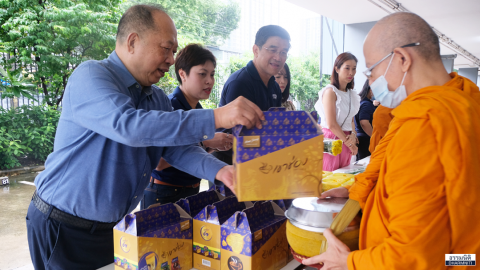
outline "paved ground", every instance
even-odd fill
[[[11,185],[0,187],[0,225],[0,259],[0,269],[20,269],[24,270],[28,269],[32,269],[27,240],[26,225],[25,218],[29,204],[35,188],[33,181],[37,173],[11,177],[10,178]]]
[[[19,270],[33,270],[28,247],[25,218],[29,204],[35,188],[33,184],[34,179],[37,173],[31,173],[18,176],[9,177],[10,182],[9,186],[0,187],[0,225],[0,253],[0,270],[8,270],[12,269]],[[208,183],[203,179],[200,187],[201,191],[208,189]]]

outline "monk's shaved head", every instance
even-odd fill
[[[378,21],[372,30],[375,34],[377,41],[371,40],[370,45],[374,46],[384,54],[387,54],[395,48],[412,43],[420,42],[420,46],[413,47],[425,60],[436,61],[441,60],[439,41],[438,37],[428,23],[419,16],[413,13],[403,12],[398,12],[387,16]]]

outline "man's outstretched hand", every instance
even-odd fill
[[[215,128],[224,128],[229,129],[237,125],[243,125],[249,128],[255,127],[260,128],[262,127],[262,122],[265,118],[263,113],[258,106],[253,103],[244,97],[241,96],[236,99],[228,104],[220,108],[214,109]]]
[[[235,195],[234,182],[234,168],[232,165],[228,165],[219,170],[215,178],[220,181],[223,182],[226,187],[228,187]]]

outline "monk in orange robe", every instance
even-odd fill
[[[380,141],[385,135],[388,129],[390,123],[393,117],[391,113],[393,109],[380,105],[379,105],[375,111],[373,115],[373,119],[372,123],[373,131],[371,136],[369,149],[370,153],[374,152],[375,148],[379,143]]]
[[[394,13],[377,22],[368,35],[364,44],[364,51],[367,67],[371,68],[376,63],[381,62],[372,69],[369,79],[371,85],[388,70],[385,76],[390,93],[400,88],[403,82],[408,96],[392,111],[393,118],[386,133],[372,154],[370,163],[364,173],[358,175],[349,192],[349,197],[360,202],[363,212],[363,216],[360,229],[359,250],[352,252],[328,230],[324,232],[328,245],[327,252],[303,261],[304,264],[324,263],[324,269],[349,269],[354,270],[375,269],[469,269],[468,266],[445,266],[445,254],[480,254],[480,180],[480,144],[478,138],[480,131],[480,90],[472,81],[453,73],[447,74],[440,58],[438,37],[424,20],[412,13]],[[342,196],[341,188],[330,196]],[[393,50],[393,54],[385,61],[380,60]],[[403,46],[419,42],[417,46]]]

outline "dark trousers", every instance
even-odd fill
[[[144,192],[144,197],[141,205],[141,209],[147,209],[150,205],[158,203],[164,204],[169,203],[174,203],[183,198],[194,195],[199,193],[200,187],[193,188],[189,187],[177,187],[150,183],[147,187]]]
[[[368,136],[358,136],[359,143],[358,148],[358,152],[356,156],[357,160],[358,160],[362,159],[371,155],[370,150],[369,152],[370,141],[370,137]]]
[[[48,217],[52,209],[48,213],[48,215],[44,214],[36,208],[32,201],[29,206],[26,218],[27,230],[30,253],[33,265],[36,270],[51,269],[97,269],[114,262],[114,255],[113,230],[98,230],[91,231],[74,227],[57,221]]]

